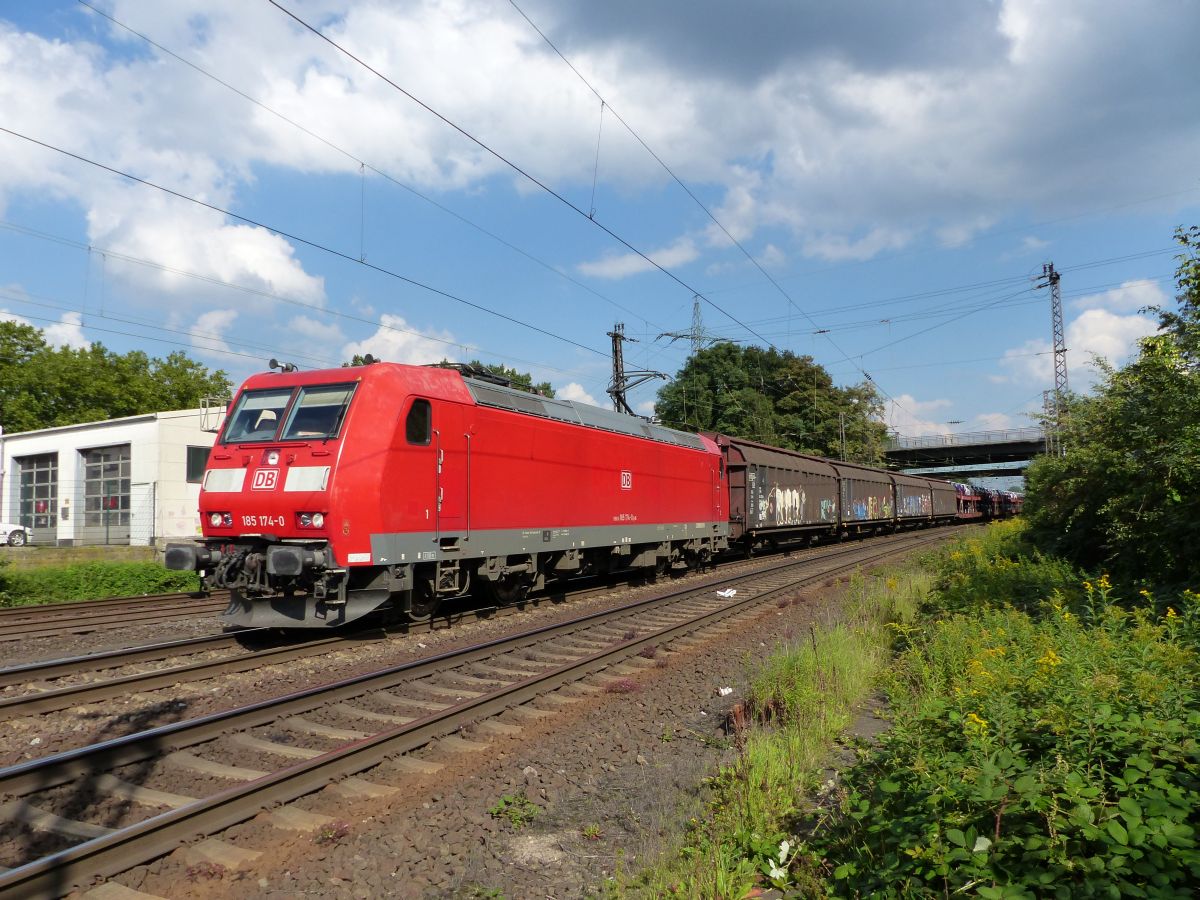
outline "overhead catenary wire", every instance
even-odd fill
[[[986,281],[950,286],[855,303],[814,309],[813,314],[834,314],[842,312],[899,305],[942,296],[969,292],[978,289],[1007,286],[1029,282],[1029,275],[1017,275]],[[1074,272],[1136,260],[1176,253],[1178,248],[1169,247],[1110,257],[1062,267],[1061,272]],[[783,315],[771,318],[751,321],[757,326],[787,320]],[[1100,288],[1084,288],[1071,291],[1073,295]]]
[[[95,6],[87,0],[75,0],[81,5],[118,27],[273,116],[352,161],[363,176],[360,180],[360,261],[365,259],[365,173],[368,171],[523,257],[541,268],[622,311],[662,331],[662,327],[635,310],[617,301],[463,215],[363,159],[324,136],[275,109],[184,56],[174,51]]]
[[[742,327],[769,346],[774,347],[772,343],[747,326],[738,318],[691,286],[677,275],[573,202],[458,124],[419,98],[276,0],[267,1],[308,31],[406,97],[535,186],[583,218],[591,222],[618,243],[694,295],[698,295],[713,308]]]
[[[0,219],[0,228],[38,239],[89,252],[99,253],[105,259],[116,260],[199,281],[204,283],[287,304],[309,311],[368,325],[388,332],[413,336],[424,340],[473,353],[527,366],[534,366],[549,372],[571,377],[586,378],[584,374],[575,370],[567,370],[467,343],[444,338],[343,311],[257,288],[220,279],[210,275],[190,271],[112,249],[84,243],[73,239],[38,230]],[[97,312],[87,310],[87,282],[85,282],[85,301],[83,310],[67,309],[87,316],[96,316]]]
[[[607,353],[480,304],[384,267],[355,257],[347,253],[246,216],[231,211],[65,149],[56,146],[0,125],[0,131],[28,142],[166,194],[274,233],[280,236],[376,272],[522,327],[596,355],[607,357]]]
[[[708,207],[674,171],[625,120],[536,24],[529,17],[514,0],[509,0],[510,4],[556,54],[602,103],[607,105],[611,113],[671,178],[721,231],[782,297],[816,329],[821,327],[807,311],[800,307],[783,287],[729,230]],[[875,385],[881,394],[895,402],[883,388],[874,382],[869,373],[854,360],[836,341],[825,334],[826,341],[847,362],[854,366],[865,379]],[[742,323],[738,323],[773,348],[774,344],[756,331]],[[696,290],[695,294],[715,308],[720,309],[712,300]],[[277,6],[277,0],[267,0]]]
[[[170,345],[195,349],[194,343],[178,341],[139,333],[114,329],[88,324],[88,329],[94,331]],[[213,348],[204,348],[206,352],[261,361],[261,354],[254,354],[227,349]],[[58,325],[65,324],[61,319],[54,319],[44,316],[28,314],[23,318]],[[166,328],[162,326],[154,326],[156,330],[171,332],[176,330]],[[79,310],[50,307],[65,312],[80,312]],[[0,288],[0,296],[8,293]],[[97,317],[107,319],[113,317],[105,315]],[[40,306],[48,306],[48,304],[36,303]],[[20,299],[9,296],[9,299]],[[129,324],[141,324],[135,322]]]

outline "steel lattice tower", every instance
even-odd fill
[[[1048,263],[1043,266],[1042,280],[1037,287],[1049,286],[1051,294],[1051,305],[1053,336],[1055,381],[1053,401],[1053,426],[1055,433],[1054,443],[1061,449],[1057,434],[1062,425],[1064,403],[1068,388],[1068,378],[1063,315],[1060,286],[1060,275],[1055,269],[1053,263]]]

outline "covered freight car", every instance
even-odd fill
[[[720,448],[724,461],[728,486],[731,542],[740,542],[750,549],[832,532],[838,527],[839,495],[837,471],[825,460],[725,435],[705,433]]]
[[[890,529],[895,526],[896,506],[896,488],[893,476],[883,470],[841,461],[829,463],[839,475],[840,485],[841,528],[844,533],[853,535],[867,534]]]

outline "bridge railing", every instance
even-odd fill
[[[1043,429],[1039,427],[1026,427],[1018,429],[1000,430],[908,437],[893,437],[888,439],[887,451],[940,447],[1032,442],[1042,442],[1045,438]]]

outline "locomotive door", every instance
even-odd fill
[[[468,437],[464,433],[463,410],[457,405],[444,403],[437,406],[437,418],[434,423],[433,440],[435,455],[435,479],[436,539],[443,543],[446,539],[465,537],[469,526],[467,519],[467,488],[469,477]]]

